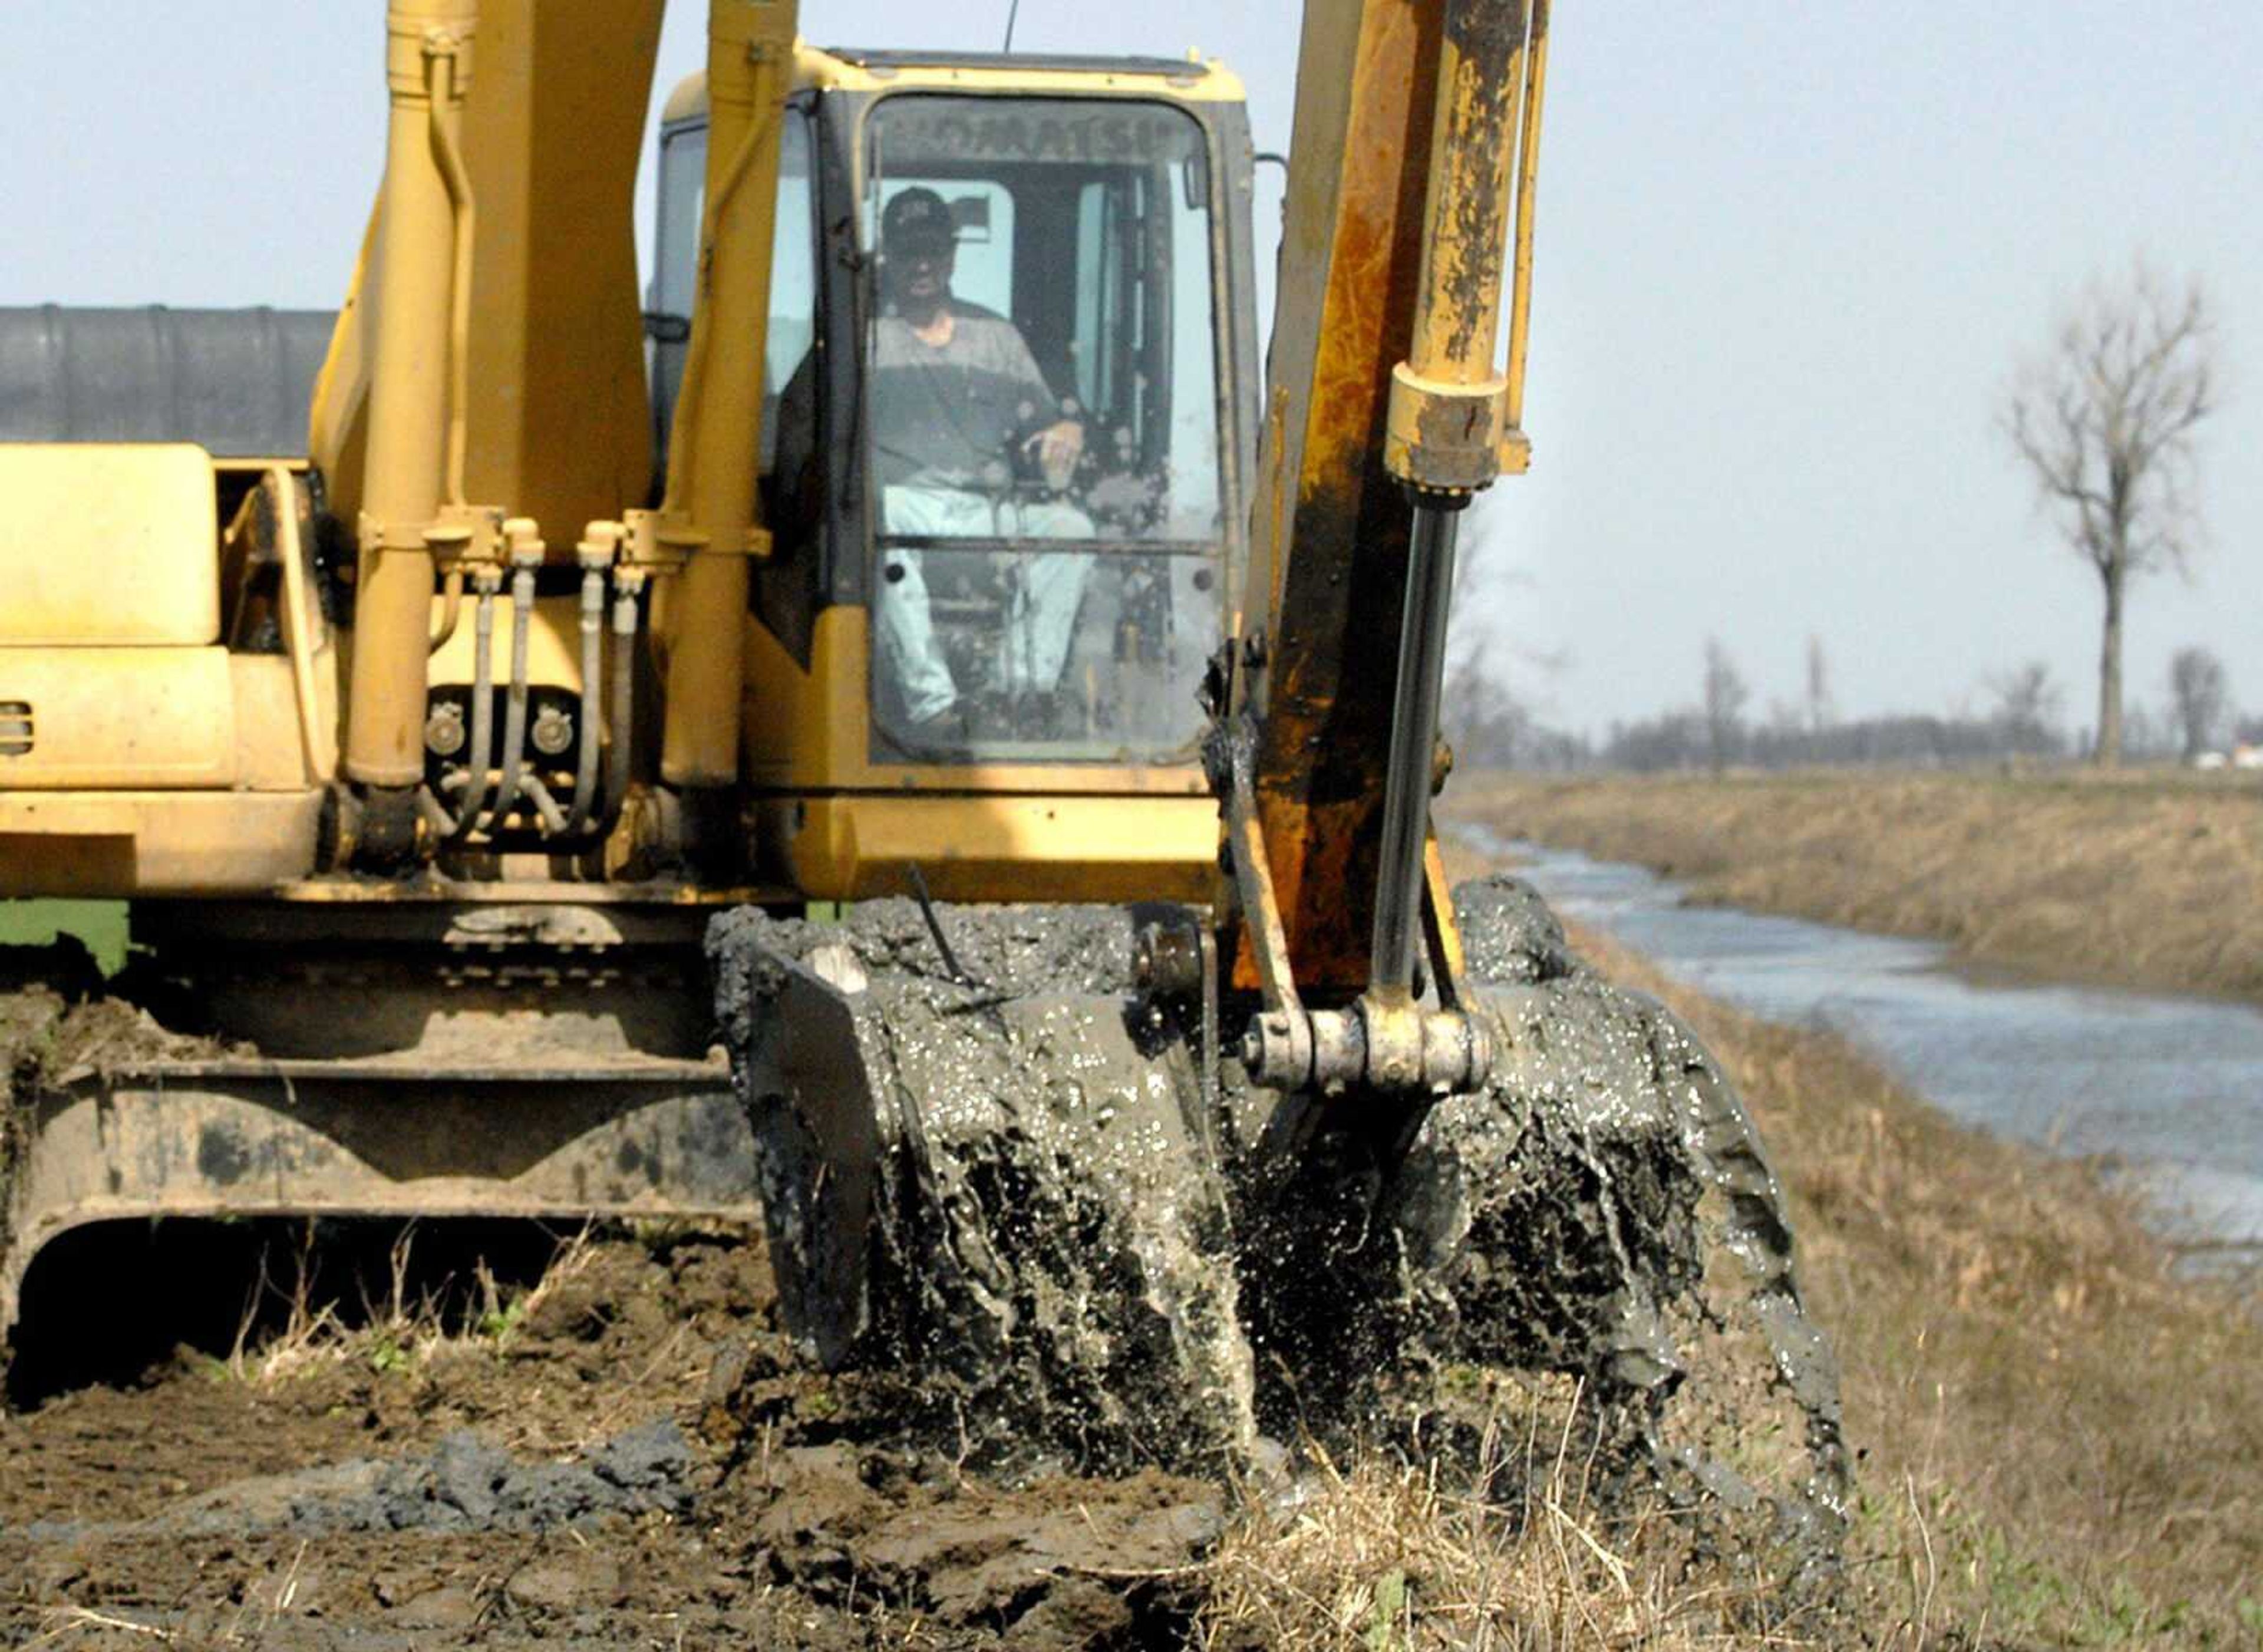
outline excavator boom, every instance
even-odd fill
[[[1272,599],[1223,664],[1211,771],[1231,826],[1233,895],[1242,914],[1234,984],[1261,993],[1244,1055],[1258,1083],[1294,1092],[1354,1086],[1420,1098],[1481,1087],[1492,1057],[1484,1020],[1467,1015],[1458,943],[1430,837],[1428,799],[1445,776],[1437,720],[1459,514],[1503,469],[1522,470],[1528,446],[1517,422],[1529,282],[1532,209],[1548,22],[1546,0],[1449,0],[1440,6],[1314,4],[1306,13],[1253,547]],[[1506,271],[1514,269],[1507,367],[1494,366]],[[1393,1109],[1402,1145],[1421,1117],[1420,1101]],[[1437,986],[1434,1004],[1422,1006],[1418,964]]]

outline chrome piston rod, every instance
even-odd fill
[[[1411,1001],[1417,946],[1422,932],[1421,902],[1460,508],[1423,503],[1414,508],[1388,764],[1370,958],[1370,989],[1388,1000]]]

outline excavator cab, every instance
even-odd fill
[[[1256,403],[1247,134],[1239,84],[1218,65],[1166,60],[1008,60],[803,48],[781,128],[764,370],[761,489],[770,552],[751,576],[746,760],[770,867],[819,899],[903,893],[906,860],[928,865],[941,894],[999,900],[1028,891],[1030,858],[1051,861],[1050,896],[1197,895],[1216,849],[1216,812],[1199,763],[1202,673],[1225,638],[1245,554]],[[691,347],[709,138],[705,76],[679,87],[662,118],[654,279],[648,294],[655,438],[663,468]],[[912,314],[949,316],[944,343],[922,341]]]

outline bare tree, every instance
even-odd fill
[[[1442,692],[1442,727],[1450,740],[1457,760],[1482,769],[1522,767],[1534,724],[1531,713],[1486,665],[1481,657],[1472,654],[1450,666]]]
[[[1807,726],[1811,733],[1820,733],[1835,721],[1835,707],[1830,685],[1827,662],[1819,634],[1811,633],[1808,640],[1806,660],[1805,707]]]
[[[2184,756],[2188,759],[2210,748],[2216,733],[2224,719],[2229,701],[2228,676],[2221,658],[2204,648],[2191,646],[2180,649],[2172,657],[2169,685]]]
[[[2216,408],[2216,343],[2212,311],[2196,279],[2172,293],[2138,261],[2118,285],[2094,279],[2049,347],[2021,366],[2002,412],[2003,425],[2070,547],[2091,564],[2101,581],[2104,603],[2095,761],[2108,767],[2119,763],[2122,742],[2122,642],[2126,589],[2132,577],[2167,566],[2184,570],[2197,527],[2192,492],[2195,428]]]
[[[1703,707],[1710,764],[1715,775],[1723,772],[1734,755],[1741,728],[1742,715],[1750,691],[1719,639],[1709,636],[1705,643]]]
[[[1990,676],[1985,685],[1997,703],[1991,719],[2006,749],[2016,752],[2042,755],[2058,749],[2058,737],[2055,729],[2062,698],[2058,686],[2051,681],[2048,663],[2032,660],[2009,670]]]

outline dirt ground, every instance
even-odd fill
[[[49,1247],[26,1285],[19,1343],[113,1346],[106,1368],[30,1379],[20,1359],[0,1422],[0,1643],[49,1647],[521,1645],[1137,1647],[1276,1644],[1196,1625],[1219,1538],[1255,1510],[1304,1523],[1329,1448],[1296,1429],[1297,1461],[1267,1441],[1232,1474],[1098,1474],[1043,1427],[1001,1460],[999,1419],[952,1405],[957,1388],[914,1366],[836,1378],[815,1371],[787,1333],[761,1234],[633,1230],[577,1239],[509,1279],[445,1223],[394,1240],[195,1261],[191,1229],[287,1241],[286,1224],[107,1224],[111,1250]],[[1421,1386],[1381,1370],[1373,1347],[1301,1348],[1288,1392],[1334,1441],[1340,1388],[1386,1434],[1405,1418],[1479,1438],[1476,1401],[1438,1402],[1527,1369],[1555,1371],[1558,1480],[1580,1417],[1595,1418],[1573,1467],[1667,1484],[1772,1534],[1788,1576],[1836,1545],[1844,1474],[1828,1351],[1801,1315],[1769,1174],[1718,1076],[1679,1032],[1584,973],[1528,893],[1495,891],[1475,934],[1480,974],[1520,986],[1519,1049],[1571,1040],[1503,1112],[1490,1091],[1440,1109],[1432,1126],[1434,1198],[1407,1230],[1452,1260],[1446,1235],[1469,1229],[1460,1323],[1426,1297],[1406,1337],[1435,1345]],[[0,996],[14,1087],[139,1054],[184,1053],[136,1010],[101,999],[75,958],[3,960],[35,983]],[[1533,1490],[1547,1454],[1527,1452],[1522,1467],[1483,1481],[1487,1507],[1555,1510],[1567,1493]],[[247,1336],[165,1342],[171,1315],[202,1298],[208,1308],[245,1301]],[[328,1281],[307,1282],[309,1257],[329,1258]]]
[[[762,1233],[649,1231],[551,1241],[521,1231],[517,1280],[486,1273],[493,1233],[446,1223],[328,1237],[315,1253],[282,1223],[229,1235],[197,1223],[41,1260],[69,1278],[28,1292],[23,1337],[101,1349],[91,1371],[25,1355],[0,1419],[0,1644],[43,1647],[577,1645],[625,1647],[1109,1646],[1169,1641],[1182,1611],[1167,1580],[1217,1537],[1225,1514],[1218,1487],[1154,1474],[1095,1481],[1029,1465],[1011,1486],[977,1482],[949,1453],[907,1442],[900,1389],[822,1377],[798,1361],[782,1329]],[[91,963],[69,946],[0,949],[0,1125],[10,1090],[128,1056],[195,1053],[132,1007],[92,995]],[[235,1347],[179,1296],[199,1296],[253,1332]],[[200,1346],[147,1358],[174,1328]]]
[[[892,1443],[868,1395],[797,1371],[780,1332],[759,1235],[610,1236],[575,1249],[512,1323],[445,1340],[358,1336],[303,1358],[244,1367],[185,1353],[127,1386],[83,1388],[0,1420],[0,1639],[44,1646],[234,1645],[264,1647],[519,1645],[809,1647],[1140,1644],[1168,1636],[1168,1575],[1217,1535],[1223,1512],[1216,1488],[1152,1474],[1105,1482],[1038,1474],[1014,1489],[975,1483],[945,1457]]]

